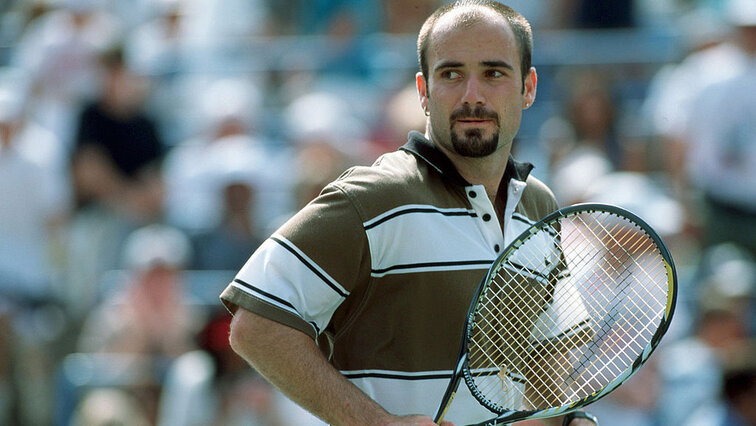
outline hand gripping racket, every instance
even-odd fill
[[[435,422],[440,422],[448,410],[462,378],[478,402],[495,414],[495,418],[477,425],[494,425],[532,418],[542,418],[564,414],[596,401],[626,381],[650,356],[669,326],[675,306],[677,287],[675,270],[671,256],[658,234],[636,215],[618,207],[598,204],[581,204],[557,210],[532,226],[513,241],[493,264],[477,290],[467,314],[459,357],[451,380],[435,417]]]

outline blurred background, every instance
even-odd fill
[[[227,342],[229,316],[217,301],[220,292],[260,242],[349,165],[370,164],[378,155],[403,145],[408,131],[425,129],[414,86],[416,34],[424,20],[443,0],[0,0],[0,425],[320,425],[275,391],[231,352]],[[540,74],[537,101],[526,113],[514,150],[517,158],[536,164],[535,174],[553,187],[561,205],[598,200],[622,205],[649,221],[669,244],[678,268],[681,296],[672,328],[650,362],[631,381],[591,407],[605,425],[756,425],[756,264],[756,0],[513,0],[507,3],[529,18],[535,31],[534,64]]]

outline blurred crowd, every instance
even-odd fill
[[[7,0],[0,3],[0,425],[54,425],[313,425],[322,424],[297,408],[233,354],[227,343],[229,317],[217,296],[260,242],[350,165],[369,164],[382,153],[403,145],[409,130],[424,130],[425,119],[414,90],[415,38],[421,23],[443,0]],[[539,73],[538,99],[526,114],[514,150],[519,159],[536,164],[535,174],[553,187],[561,205],[597,200],[624,206],[649,221],[669,245],[678,268],[680,293],[673,326],[652,360],[631,381],[591,407],[607,425],[756,425],[756,22],[756,0],[514,0],[507,3],[531,20],[535,34],[534,63]]]

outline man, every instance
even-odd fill
[[[728,19],[736,29],[737,45],[745,65],[728,77],[713,83],[700,91],[691,104],[686,131],[687,145],[686,171],[692,188],[701,195],[702,200],[704,244],[710,247],[720,243],[731,242],[743,247],[756,256],[756,123],[754,119],[756,112],[756,2],[745,0],[730,0],[727,9]]]
[[[552,194],[540,181],[528,176],[531,166],[510,160],[511,145],[520,124],[522,110],[529,107],[535,99],[537,76],[530,64],[531,37],[529,25],[520,15],[499,3],[483,0],[443,6],[426,21],[419,35],[418,50],[422,72],[415,77],[421,104],[428,118],[425,136],[413,132],[401,150],[382,156],[372,167],[353,168],[332,184],[262,245],[220,297],[234,314],[230,338],[233,348],[269,380],[298,403],[333,425],[434,425],[430,417],[439,404],[456,359],[464,318],[475,287],[504,246],[534,221],[557,208]],[[481,422],[493,416],[462,385],[443,424]],[[594,424],[588,419],[577,419],[570,426]]]

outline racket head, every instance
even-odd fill
[[[623,383],[642,366],[654,350],[669,327],[676,303],[677,281],[673,260],[661,237],[641,218],[620,207],[602,204],[579,204],[558,210],[536,223],[514,240],[494,262],[475,294],[466,319],[461,370],[464,380],[474,397],[484,406],[498,415],[495,422],[547,417],[563,414],[596,401]]]

